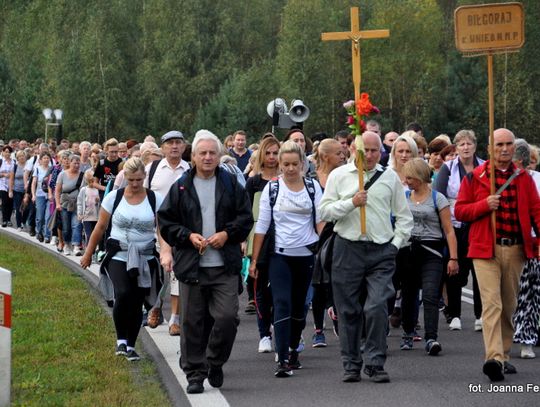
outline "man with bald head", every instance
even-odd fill
[[[502,128],[494,132],[493,160],[495,169],[495,194],[490,193],[490,161],[485,162],[463,178],[455,207],[455,216],[457,220],[470,224],[468,257],[473,259],[483,307],[482,315],[485,356],[483,371],[491,381],[500,381],[504,379],[504,374],[516,374],[516,368],[509,363],[513,334],[512,316],[516,307],[520,276],[526,259],[539,256],[530,233],[533,225],[540,231],[540,200],[533,180],[527,172],[518,169],[512,161],[515,148],[515,136],[510,130]],[[492,229],[491,215],[494,210],[496,214],[496,229]]]
[[[332,279],[334,299],[337,310],[339,325],[339,336],[344,373],[342,381],[347,382],[360,382],[360,372],[365,361],[364,373],[375,382],[389,382],[389,375],[383,370],[386,359],[387,311],[387,302],[394,294],[392,279],[395,267],[395,258],[398,251],[408,241],[414,223],[400,180],[394,171],[387,171],[379,164],[381,144],[380,136],[374,132],[367,131],[362,135],[365,152],[363,175],[365,183],[364,190],[359,191],[358,170],[354,161],[332,171],[329,176],[320,206],[322,220],[335,223],[334,231],[336,235],[334,245],[332,267]],[[361,234],[360,209],[363,205],[366,213],[366,234]],[[363,360],[360,348],[360,335],[364,324],[366,329],[366,340]],[[360,293],[364,286],[367,290],[367,296],[363,304],[360,299]],[[395,225],[391,224],[391,213],[395,218]]]
[[[383,140],[382,147],[382,153],[380,162],[381,164],[382,165],[386,167],[388,163],[389,158],[392,147],[399,134],[393,131],[389,131],[391,132],[386,133]]]

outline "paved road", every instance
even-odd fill
[[[342,383],[338,341],[329,328],[326,332],[328,348],[311,349],[312,320],[311,313],[304,334],[308,346],[301,356],[304,368],[288,379],[277,379],[273,376],[274,364],[274,354],[257,354],[258,337],[255,316],[241,313],[241,323],[231,358],[225,366],[225,383],[220,391],[213,389],[205,382],[206,392],[201,395],[186,395],[184,390],[187,384],[178,366],[178,339],[168,336],[167,327],[163,325],[154,330],[146,329],[153,343],[144,347],[158,352],[157,362],[171,392],[177,395],[175,404],[187,406],[236,406],[257,407],[288,405],[305,406],[420,406],[535,406],[539,404],[540,396],[540,359],[528,360],[519,359],[518,346],[514,346],[512,356],[519,373],[515,375],[507,375],[507,380],[502,384],[515,386],[503,393],[494,392],[488,380],[481,372],[483,360],[483,347],[481,334],[473,331],[474,316],[471,303],[472,293],[466,289],[464,295],[462,331],[449,331],[444,318],[440,319],[440,340],[443,350],[439,357],[427,357],[420,342],[415,343],[415,349],[411,351],[399,351],[400,329],[392,329],[388,341],[389,348],[386,368],[391,378],[391,384],[374,384],[364,377],[360,383]],[[28,238],[27,234],[17,232],[11,229],[1,231]],[[32,239],[33,243],[52,249],[50,245],[43,245]],[[241,299],[241,310],[246,301],[245,294]],[[91,272],[96,273],[98,268],[94,265]],[[69,256],[75,263],[78,258]]]

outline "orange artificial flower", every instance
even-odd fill
[[[361,93],[360,98],[357,102],[356,107],[358,116],[364,116],[369,115],[372,111],[373,107],[369,99],[369,94],[367,93]]]

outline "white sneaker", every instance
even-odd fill
[[[272,352],[272,342],[271,337],[267,336],[265,336],[260,340],[258,348],[258,353],[268,353]]]
[[[521,345],[521,358],[524,359],[534,359],[536,356],[533,350],[533,349],[532,345]]]
[[[481,332],[483,328],[483,322],[481,318],[480,319],[476,319],[474,325],[474,330],[477,332]]]
[[[72,245],[70,244],[65,244],[64,250],[64,254],[67,256],[71,256],[73,253],[72,249]]]
[[[51,245],[56,246],[58,245],[58,237],[54,236],[51,241]]]
[[[460,318],[454,317],[450,323],[449,325],[449,329],[452,330],[461,330],[462,328]]]

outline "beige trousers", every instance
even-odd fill
[[[512,317],[516,307],[520,276],[524,266],[525,258],[522,245],[504,246],[496,245],[495,258],[489,259],[473,259],[482,302],[483,337],[485,348],[485,359],[495,359],[502,362],[510,359],[509,354],[511,349],[514,329],[513,328]]]

